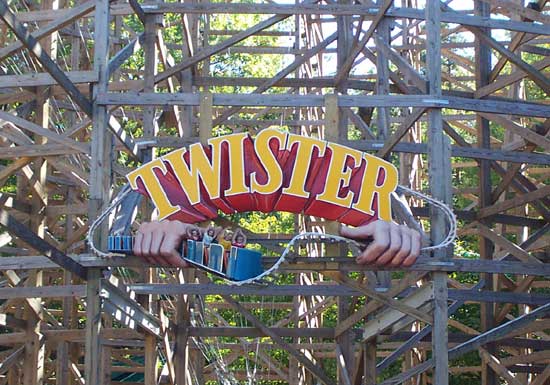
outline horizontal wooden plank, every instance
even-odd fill
[[[505,151],[493,149],[488,149],[469,147],[453,146],[451,148],[451,155],[454,157],[460,157],[476,159],[483,159],[516,163],[529,163],[545,165],[550,165],[550,156],[544,153],[540,153],[517,151]],[[377,151],[384,147],[385,141],[363,140],[357,141],[344,141],[341,143],[363,151]],[[401,142],[396,144],[392,150],[393,152],[418,153],[423,154],[427,153],[427,144],[423,143],[413,143]]]
[[[271,79],[269,78],[233,77],[232,77],[194,77],[192,81],[194,85],[201,86],[230,86],[257,87],[265,83]],[[315,77],[313,78],[286,78],[278,81],[275,87],[333,87],[337,86],[333,77]],[[347,88],[358,89],[372,91],[375,87],[375,82],[371,81],[355,79],[351,78],[341,83]],[[233,47],[230,51],[234,52]]]
[[[315,295],[332,296],[362,296],[361,292],[342,285],[330,284],[300,285],[271,285],[265,286],[259,285],[239,286],[235,286],[219,284],[133,284],[128,287],[138,294],[158,294],[173,295],[178,294],[201,295],[212,295],[216,294],[241,295],[276,296],[292,296],[296,295],[311,296]]]
[[[29,298],[51,298],[74,297],[85,297],[86,293],[86,285],[67,285],[65,286],[52,286],[30,287],[0,288],[0,299]]]
[[[544,25],[537,23],[519,21],[476,16],[457,12],[441,12],[441,21],[453,24],[459,24],[478,27],[516,31],[544,35],[550,35],[550,30]],[[413,18],[418,20],[422,20],[425,18],[424,11],[422,10],[410,8],[396,8],[389,11],[387,16]]]
[[[189,327],[187,330],[190,336],[197,336],[204,337],[215,336],[238,337],[256,337],[265,336],[267,335],[257,328],[241,327],[211,327],[207,328]],[[329,328],[326,327],[322,328],[268,328],[281,337],[302,337],[306,338],[310,337],[315,338],[334,338],[334,328]],[[352,331],[356,336],[360,336],[360,332],[359,328]]]
[[[144,12],[156,14],[171,13],[215,14],[219,13],[232,14],[281,14],[290,15],[294,14],[309,15],[349,15],[360,15],[368,20],[374,18],[379,13],[380,7],[367,6],[358,4],[353,5],[339,4],[292,4],[246,3],[170,3],[166,3],[142,5]],[[550,30],[544,25],[519,21],[479,17],[466,14],[457,15],[453,12],[441,12],[441,21],[456,24],[461,24],[489,28],[512,30],[544,35],[550,35]],[[397,18],[407,18],[421,20],[425,20],[425,13],[423,9],[407,8],[393,8],[385,12],[385,16]]]
[[[84,215],[88,213],[88,203],[81,203],[80,204],[58,205],[50,205],[45,208],[46,215],[50,216],[73,215]]]
[[[362,296],[359,291],[340,285],[320,284],[307,286],[303,285],[241,286],[243,287],[212,284],[133,284],[128,287],[139,294],[177,295],[175,294],[204,295],[229,294],[233,295],[284,296],[302,295],[306,296],[315,295],[338,296]],[[548,303],[548,296],[544,294],[480,291],[476,291],[474,295],[471,290],[449,289],[449,299],[473,302],[487,302],[524,304],[536,306]],[[85,296],[85,285],[62,285],[58,286],[0,288],[0,299],[81,297]],[[226,308],[222,303],[214,306]],[[284,308],[289,308],[292,304],[284,304]],[[251,304],[245,305],[249,307],[254,306]]]
[[[74,148],[70,148],[66,146],[58,144],[47,144],[43,145],[27,145],[11,147],[2,147],[0,153],[0,159],[11,159],[21,157],[42,157],[58,155],[66,155],[80,153],[89,153],[88,145],[85,144],[81,151]]]
[[[18,75],[4,75],[0,76],[0,88],[15,87],[30,87],[43,86],[56,85],[57,83],[49,73],[41,73],[26,73]],[[64,73],[70,81],[76,84],[81,83],[93,83],[97,82],[98,76],[94,71],[71,71]]]
[[[500,292],[484,291],[477,291],[473,294],[471,290],[453,289],[449,289],[449,297],[450,299],[468,302],[484,302],[507,303],[523,304],[537,306],[546,304],[550,299],[547,294],[523,293],[517,293],[498,291]]]
[[[527,226],[533,229],[540,229],[548,223],[543,219],[527,217],[523,217],[516,215],[496,214],[488,217],[487,220],[493,223],[500,223],[515,226]],[[459,219],[471,222],[473,221],[477,221],[477,211],[454,210],[455,214]],[[426,207],[410,207],[413,215],[427,218],[429,215],[429,209]]]
[[[367,18],[376,16],[380,8],[375,6],[336,4],[306,4],[302,3],[298,4],[250,3],[164,3],[143,5],[143,9],[145,13],[159,14],[166,13],[181,13],[204,14],[226,13],[227,14],[277,14],[290,15],[294,14],[313,15],[317,14],[322,15],[353,15],[360,14]]]
[[[46,329],[47,326],[42,328],[41,332],[47,340],[48,342],[53,343],[68,341],[82,343],[85,341],[85,329]],[[108,339],[114,338],[121,339],[126,339],[143,340],[143,334],[127,328],[103,328],[101,332],[101,337]],[[0,334],[0,346],[6,346],[15,345],[26,342],[26,334],[23,332],[17,332],[15,333],[6,333]]]
[[[544,104],[518,101],[488,100],[482,100],[451,96],[446,98],[431,97],[427,95],[338,95],[338,107],[408,107],[441,108],[524,116],[550,118],[550,107]],[[325,97],[321,95],[262,94],[213,94],[213,105],[221,106],[298,107],[322,107],[325,103]],[[158,93],[129,91],[125,93],[100,93],[97,98],[97,103],[101,105],[156,106],[180,105],[199,106],[199,95],[194,93]]]
[[[550,155],[543,153],[536,153],[520,151],[504,151],[496,149],[486,149],[456,146],[451,146],[452,157],[461,157],[475,159],[485,159],[497,161],[503,161],[515,163],[527,163],[541,165],[550,165]],[[198,140],[198,137],[187,137],[183,138],[175,137],[148,137],[146,138],[137,138],[135,143],[144,143],[139,147],[152,147],[177,148],[190,145]],[[379,151],[384,146],[385,142],[380,140],[350,140],[348,141],[340,141],[340,143],[359,150],[373,152]],[[400,142],[395,145],[391,152],[416,153],[425,154],[427,151],[427,145],[423,143],[418,143]]]
[[[75,8],[59,8],[61,9],[49,10],[36,10],[24,12],[18,12],[16,15],[18,20],[22,22],[33,23],[41,21],[47,21],[61,19],[61,18],[68,19],[73,13]],[[134,13],[130,6],[127,4],[110,4],[110,10],[111,16],[116,16],[129,15]],[[84,18],[93,18],[96,12],[90,12],[82,16]]]
[[[283,264],[280,271],[288,272],[315,271],[441,271],[480,272],[506,274],[522,274],[538,276],[550,276],[550,264],[532,264],[520,262],[500,261],[496,263],[492,261],[463,259],[457,258],[446,261],[435,261],[427,256],[422,256],[414,265],[408,268],[394,268],[365,265],[358,265],[352,257],[332,257],[314,258],[300,257],[292,258],[292,262]],[[148,264],[136,257],[104,259],[88,254],[70,256],[77,262],[86,267],[134,267],[157,266]],[[0,270],[48,269],[59,267],[43,256],[21,256],[19,257],[3,257]],[[271,266],[275,261],[276,257],[263,257],[264,265]]]

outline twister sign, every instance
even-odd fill
[[[391,220],[390,196],[397,186],[398,180],[397,170],[392,164],[372,155],[338,144],[272,129],[265,129],[252,138],[247,132],[210,138],[206,146],[198,143],[179,149],[145,164],[126,176],[132,188],[150,197],[159,211],[159,219],[172,219],[193,223],[217,217],[219,211],[229,214],[237,212],[254,211],[270,212],[285,211],[315,216],[355,226],[362,225],[376,219]]]

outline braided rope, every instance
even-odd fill
[[[271,267],[258,276],[242,281],[234,281],[226,279],[227,283],[231,285],[240,286],[248,284],[257,283],[266,277],[275,273],[286,259],[288,255],[294,248],[297,241],[304,239],[319,239],[340,242],[344,242],[359,247],[364,245],[354,240],[337,235],[314,232],[307,232],[298,234],[291,239],[278,259]],[[438,244],[421,248],[422,251],[430,251],[445,248],[452,244],[456,238],[457,234],[457,219],[451,208],[444,203],[436,199],[402,186],[398,186],[402,191],[426,201],[438,208],[446,215],[449,225],[449,229],[445,238]],[[96,230],[103,221],[122,200],[132,191],[129,185],[125,185],[111,203],[105,210],[90,226],[87,236],[87,242],[89,243],[91,251],[102,258],[109,258],[115,255],[120,255],[113,253],[106,253],[95,247],[93,237]]]
[[[436,245],[421,248],[422,251],[431,251],[448,247],[450,245],[453,243],[457,236],[457,218],[455,214],[449,206],[443,202],[419,192],[413,190],[409,188],[403,186],[399,186],[398,188],[413,196],[420,198],[428,202],[434,206],[440,209],[447,217],[449,225],[449,229],[445,238],[441,242]]]
[[[86,240],[90,247],[90,250],[95,254],[103,258],[110,258],[114,256],[119,254],[110,253],[106,253],[100,250],[95,246],[94,239],[94,234],[96,230],[103,221],[112,211],[132,190],[129,184],[126,184],[112,201],[110,205],[94,220],[90,226],[87,235]]]
[[[233,281],[227,280],[229,285],[240,286],[242,285],[256,283],[264,277],[268,276],[276,272],[293,248],[296,242],[303,239],[319,239],[340,242],[344,242],[359,247],[365,246],[355,240],[337,235],[315,232],[307,232],[298,234],[291,239],[281,255],[274,265],[269,269],[265,271],[260,275],[243,281]],[[441,210],[447,217],[449,224],[449,229],[446,237],[441,242],[436,245],[421,248],[421,251],[433,251],[439,249],[445,248],[452,244],[456,238],[457,234],[457,219],[453,211],[445,203],[421,193],[399,185],[399,188],[411,195],[423,199]]]

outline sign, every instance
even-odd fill
[[[193,223],[217,217],[219,211],[227,214],[250,211],[303,213],[356,226],[378,219],[391,220],[391,195],[398,183],[397,169],[391,163],[369,154],[339,144],[272,129],[261,130],[253,139],[247,132],[210,138],[206,146],[198,143],[179,149],[145,164],[126,176],[132,188],[150,197],[158,210],[160,219],[172,219]]]

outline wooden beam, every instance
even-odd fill
[[[0,125],[9,122],[23,129],[46,138],[82,153],[86,153],[89,152],[89,146],[75,141],[48,129],[26,120],[6,112],[0,111]]]
[[[378,157],[385,158],[387,157],[398,142],[406,135],[409,130],[418,120],[427,109],[421,108],[415,108],[410,115],[408,115],[406,119],[384,143],[384,145],[376,154]]]
[[[412,307],[407,305],[401,301],[396,300],[391,297],[381,293],[379,293],[372,289],[361,285],[356,281],[340,273],[326,272],[324,274],[333,280],[339,283],[357,290],[372,299],[412,317],[418,320],[431,324],[433,323],[432,317]]]
[[[66,11],[62,16],[33,32],[32,36],[38,40],[70,24],[75,20],[91,12],[95,6],[95,1],[91,0]],[[4,60],[8,56],[12,55],[25,46],[21,41],[16,41],[0,49],[0,61]]]
[[[80,154],[82,151],[69,148],[62,144],[30,144],[32,145],[8,147],[1,147],[0,155],[0,159],[9,159],[11,160],[15,158],[26,157],[30,158],[43,157],[55,155],[61,155]]]
[[[520,57],[506,48],[495,40],[478,29],[471,26],[469,29],[481,39],[527,74],[527,76],[537,84],[547,95],[550,94],[550,80],[543,74],[531,65],[527,63]]]
[[[478,217],[482,218],[520,206],[524,205],[543,198],[548,196],[550,193],[550,186],[545,186],[533,191],[529,192],[501,202],[496,203],[490,206],[485,207],[480,209]]]
[[[478,351],[482,359],[499,375],[506,380],[508,385],[523,385],[506,367],[502,365],[500,360],[496,357],[483,348],[478,346]]]
[[[523,71],[518,69],[513,72],[509,75],[502,75],[494,81],[482,87],[478,87],[474,93],[474,98],[482,98],[503,88],[518,82],[527,77],[527,73]],[[548,57],[531,64],[531,67],[536,70],[541,71],[550,66],[550,57]]]
[[[376,374],[379,375],[402,355],[406,352],[414,347],[420,341],[431,333],[433,329],[431,325],[427,325],[408,339],[400,346],[376,365]],[[448,309],[448,314],[451,315],[455,313],[458,309],[464,305],[465,298],[457,300],[450,305]],[[481,281],[468,290],[463,290],[468,294],[468,299],[480,292],[478,290],[484,286],[485,282]],[[455,298],[450,296],[450,298],[457,299]]]
[[[120,50],[109,60],[108,67],[109,77],[129,58],[139,50],[144,41],[144,33],[140,33],[137,37],[130,41],[125,47]]]
[[[11,163],[5,167],[0,170],[0,186],[4,185],[6,179],[13,174],[14,174],[20,169],[24,167],[29,164],[32,160],[32,158],[28,157],[22,157],[18,159],[13,159],[12,163]]]
[[[493,230],[487,226],[482,223],[478,223],[476,227],[480,235],[490,240],[494,243],[498,245],[519,260],[524,262],[538,264],[536,263],[542,264],[542,261],[541,261],[524,250],[520,247],[503,236],[498,234]]]
[[[86,286],[86,317],[85,340],[85,365],[84,376],[86,380],[86,384],[99,384],[101,376],[101,346],[100,337],[102,329],[102,322],[101,318],[102,302],[100,295],[100,278],[102,274],[100,269],[90,269],[89,278]],[[79,374],[78,369],[74,374]]]
[[[258,3],[253,5],[242,3],[210,3],[167,3],[146,5],[142,8],[147,13],[163,14],[166,13],[179,13],[213,14],[217,13],[236,14],[275,14],[287,16],[300,14],[307,15],[338,15],[338,16],[363,14],[366,17],[378,15],[380,7],[375,6],[353,5],[343,4],[315,4],[304,2],[293,4]]]
[[[513,121],[505,118],[504,116],[492,114],[485,113],[481,113],[481,115],[490,120],[500,125],[507,130],[512,132],[515,134],[520,136],[530,142],[546,150],[546,152],[550,152],[550,139],[545,136],[541,135],[534,131],[528,128],[519,125]]]
[[[492,342],[497,341],[507,335],[511,332],[519,329],[526,325],[531,323],[538,318],[542,318],[550,313],[550,303],[537,308],[532,312],[518,317],[502,325],[496,327],[454,347],[449,350],[449,359],[454,359],[459,357],[482,346]],[[430,358],[424,362],[391,378],[380,383],[380,385],[394,385],[399,384],[414,376],[424,372],[432,368],[434,364],[434,359]]]
[[[534,39],[537,35],[528,35],[524,32],[520,32],[515,34],[511,41],[508,45],[508,50],[514,51],[519,48],[522,44]],[[502,56],[493,68],[489,77],[489,82],[494,82],[504,67],[507,62],[507,57]],[[540,0],[536,3],[542,10],[547,2],[546,0]]]
[[[132,8],[137,16],[141,22],[145,25],[146,21],[146,16],[141,4],[138,3],[137,0],[129,0],[129,3]]]
[[[520,170],[522,166],[521,164],[513,164],[509,165],[499,184],[495,188],[492,193],[492,202],[496,202],[500,196],[515,179],[517,174]],[[546,120],[544,124],[542,125],[539,133],[545,136],[550,130],[550,120]],[[537,143],[536,142],[528,144],[524,150],[526,152],[530,152],[534,151],[537,147]]]
[[[388,309],[379,313],[371,320],[367,321],[364,327],[362,338],[364,342],[371,339],[396,323],[407,316],[401,312],[394,309]],[[411,294],[402,300],[402,303],[414,308],[418,309],[426,303],[434,299],[433,288],[433,284],[430,283],[419,288]]]
[[[48,73],[30,73],[32,74],[2,75],[0,78],[0,88],[17,87],[28,87],[43,86],[56,85],[57,81]],[[65,73],[68,79],[75,84],[84,83],[93,83],[97,81],[97,75],[92,71],[70,71]]]
[[[312,57],[318,54],[330,44],[338,37],[337,31],[320,43],[302,55],[294,59],[294,61],[276,74],[273,78],[267,80],[253,91],[252,94],[262,93],[275,86],[282,80],[305,63]],[[223,113],[213,121],[213,125],[216,126],[225,122],[228,117],[238,112],[241,108],[237,107],[233,107]]]
[[[492,18],[488,16],[484,17],[477,15],[472,15],[456,12],[442,2],[442,8],[446,11],[441,13],[441,21],[446,23],[461,24],[467,28],[474,27],[493,29],[501,29],[514,31],[518,31],[543,35],[549,35],[550,31],[543,25],[534,23]],[[386,16],[398,18],[413,18],[419,20],[424,20],[425,18],[423,10],[410,8],[395,8],[387,11]]]
[[[541,12],[522,5],[512,1],[502,0],[481,0],[489,3],[495,7],[498,8],[497,12],[501,12],[507,14],[516,14],[520,16],[525,22],[536,21],[543,24],[550,24],[550,16],[546,15]],[[541,10],[545,7],[542,5]],[[534,3],[537,4],[536,0]]]
[[[412,107],[457,109],[470,111],[535,117],[550,118],[550,109],[542,103],[522,102],[517,101],[513,102],[496,100],[479,100],[461,97],[435,97],[412,95],[339,95],[338,100],[339,107]],[[322,95],[294,95],[264,94],[260,95],[252,94],[213,94],[213,105],[222,106],[305,107],[323,107],[324,99]],[[199,96],[192,93],[180,93],[176,94],[160,93],[128,92],[122,93],[109,93],[105,92],[98,94],[97,103],[101,105],[119,105],[136,106],[159,105],[186,105],[199,106]]]
[[[211,46],[195,53],[192,57],[183,60],[171,68],[167,69],[155,76],[155,83],[158,83],[192,66],[209,57],[225,50],[252,35],[282,21],[291,15],[284,15],[282,16],[274,16],[255,25],[233,36],[214,46]],[[193,6],[200,4],[194,2]]]
[[[548,378],[550,378],[550,365],[548,365],[542,373],[538,374],[534,381],[532,381],[531,385],[544,385]]]
[[[355,43],[352,50],[349,55],[345,60],[341,67],[336,75],[335,81],[338,86],[348,75],[358,55],[359,55],[363,48],[372,37],[379,24],[385,16],[386,11],[393,5],[393,0],[384,0],[384,3],[380,7],[376,15],[370,25],[368,30],[365,33],[359,42]]]
[[[85,297],[86,293],[85,285],[67,285],[63,286],[51,286],[29,287],[5,288],[0,288],[0,299],[27,298],[51,298],[74,297]]]
[[[20,360],[25,350],[25,346],[21,346],[12,352],[5,358],[3,360],[0,364],[0,374],[4,374],[5,373],[15,364]]]
[[[42,47],[36,38],[31,35],[26,28],[16,17],[11,11],[5,0],[0,0],[0,17],[13,32],[17,37],[29,50],[51,75],[67,92],[75,102],[88,116],[92,116],[92,104],[73,84]]]
[[[319,258],[299,257],[293,258],[292,262],[281,265],[280,271],[285,272],[310,271],[339,271],[348,272],[385,270],[390,271],[434,271],[486,272],[498,274],[519,274],[539,276],[550,276],[550,267],[545,264],[532,264],[521,262],[500,261],[498,264],[493,262],[456,258],[446,261],[431,260],[426,256],[421,256],[414,265],[408,268],[398,268],[358,265],[353,258],[345,257],[335,257]],[[72,259],[85,267],[138,267],[153,266],[138,258],[113,258],[109,260],[88,254],[74,255]],[[50,269],[58,267],[46,257],[38,256],[21,256],[19,257],[3,257],[0,270]],[[166,285],[165,289],[156,289],[160,293],[169,294],[182,293],[178,286]],[[195,292],[192,286],[188,286],[190,294],[216,294],[216,285],[208,290]],[[234,286],[231,290],[233,294],[245,293],[247,288]],[[271,266],[277,258],[273,257],[263,257],[266,266]],[[267,295],[273,289],[264,288],[263,295]],[[139,286],[133,285],[132,289],[139,290]],[[286,295],[292,295],[293,291],[288,291]],[[305,286],[303,290],[310,290]]]
[[[323,371],[318,365],[316,365],[301,352],[289,344],[260,321],[251,313],[237,302],[228,296],[222,296],[226,302],[230,303],[235,309],[241,313],[244,318],[268,336],[278,345],[290,354],[296,359],[325,385],[333,385],[334,383]]]
[[[38,236],[24,225],[18,221],[5,210],[0,207],[0,225],[4,226],[9,233],[17,237],[35,249],[41,252],[52,261],[62,267],[70,271],[81,278],[86,279],[87,275],[87,271],[85,267],[75,261],[54,247],[49,244],[43,239]]]

